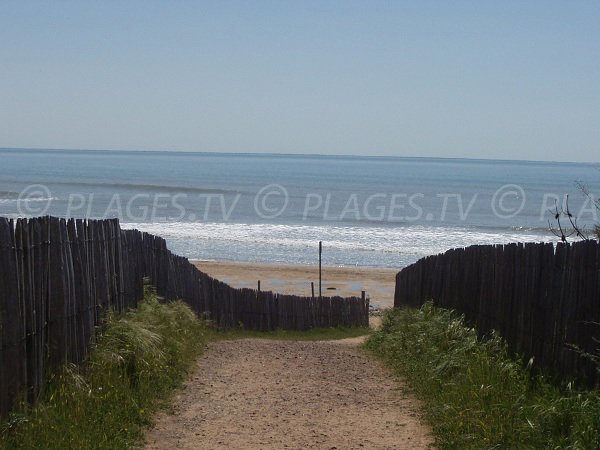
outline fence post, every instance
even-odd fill
[[[322,241],[319,241],[319,298],[321,301],[322,297]]]

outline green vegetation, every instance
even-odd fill
[[[110,313],[104,325],[97,332],[97,342],[88,359],[81,367],[68,365],[53,373],[48,381],[44,394],[36,406],[23,405],[0,425],[0,449],[30,449],[35,448],[54,449],[77,448],[119,449],[134,446],[142,440],[144,427],[150,424],[152,416],[159,408],[167,406],[170,395],[181,383],[185,375],[206,344],[212,340],[254,338],[297,340],[328,340],[348,338],[369,334],[370,328],[347,328],[313,329],[305,332],[279,330],[272,332],[249,331],[241,329],[222,331],[211,330],[204,321],[198,320],[190,308],[181,302],[161,303],[153,290],[147,287],[144,300],[137,310],[121,314]]]
[[[497,336],[486,339],[479,339],[474,329],[466,327],[462,318],[453,312],[437,308],[428,303],[420,309],[394,309],[384,317],[382,328],[373,334],[366,345],[386,362],[398,374],[406,379],[411,389],[423,402],[424,413],[434,432],[438,447],[446,449],[525,449],[529,448],[558,449],[585,449],[600,448],[600,393],[596,391],[575,392],[569,384],[560,390],[540,377],[534,377],[520,362],[509,356],[505,342]]]
[[[144,300],[136,311],[120,314],[110,314],[104,326],[99,330],[97,343],[88,360],[80,369],[74,366],[65,367],[52,376],[40,403],[34,407],[24,406],[0,426],[0,448],[42,448],[46,449],[89,448],[113,449],[130,447],[142,439],[143,427],[148,424],[153,413],[163,405],[175,388],[179,386],[192,363],[202,350],[207,338],[206,325],[195,316],[191,309],[181,302],[162,304],[149,288]]]
[[[372,328],[362,327],[339,327],[335,328],[315,328],[305,331],[296,331],[278,330],[270,332],[265,332],[240,329],[234,329],[219,331],[209,331],[209,337],[212,340],[229,340],[251,338],[282,340],[312,341],[327,340],[336,340],[350,338],[367,335],[372,332]]]

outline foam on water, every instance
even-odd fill
[[[324,261],[328,264],[391,267],[401,267],[425,256],[442,252],[450,248],[467,246],[475,244],[492,244],[516,242],[534,242],[555,240],[554,236],[544,233],[522,232],[492,232],[462,228],[411,226],[395,227],[356,227],[271,224],[205,223],[175,222],[159,223],[123,223],[123,228],[134,228],[164,237],[172,248],[182,255],[192,259],[217,259],[312,264],[316,263],[315,252],[319,241],[324,241]]]
[[[424,256],[475,244],[491,244],[558,240],[546,230],[555,202],[561,203],[569,193],[570,208],[578,216],[578,224],[591,226],[600,221],[599,211],[585,200],[575,183],[578,179],[596,194],[600,192],[600,180],[595,165],[543,162],[354,157],[348,156],[223,154],[155,152],[108,152],[0,149],[0,215],[11,217],[48,215],[84,218],[119,218],[125,226],[138,228],[166,238],[173,251],[190,258],[316,264],[318,241],[324,241],[324,264],[393,267],[402,267]]]

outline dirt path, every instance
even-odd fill
[[[157,425],[146,434],[149,449],[277,449],[290,448],[347,449],[356,448],[379,449],[410,449],[427,448],[431,441],[428,429],[422,425],[417,414],[415,401],[403,393],[398,384],[380,364],[358,347],[361,338],[342,341],[311,342],[252,339],[214,342],[198,362],[197,369],[176,399],[175,414],[158,416]]]

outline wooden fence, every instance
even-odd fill
[[[43,218],[10,220],[0,217],[0,416],[4,416],[18,400],[36,401],[50,369],[64,362],[81,363],[95,337],[95,329],[108,309],[122,311],[136,306],[143,296],[143,279],[148,276],[160,294],[168,300],[182,299],[199,315],[206,315],[220,328],[241,327],[265,331],[277,329],[304,330],[314,327],[347,326],[368,326],[368,298],[319,298],[291,296],[245,289],[235,289],[201,272],[185,258],[174,255],[168,250],[164,239],[135,230],[122,230],[117,220],[90,221]]]
[[[543,243],[478,246],[450,250],[443,254],[424,258],[400,271],[396,276],[395,307],[406,305],[417,307],[430,300],[439,306],[454,309],[464,314],[467,321],[483,335],[495,329],[508,343],[510,350],[523,356],[527,360],[533,357],[534,367],[542,368],[563,379],[575,378],[590,385],[597,385],[600,379],[596,366],[573,350],[572,345],[590,353],[599,353],[600,323],[600,244],[595,241],[583,241],[572,244],[557,244]]]

